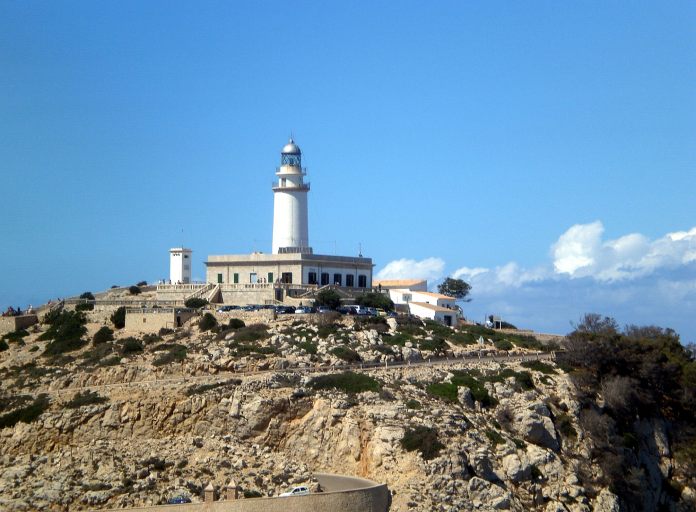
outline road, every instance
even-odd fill
[[[253,370],[237,372],[231,371],[219,372],[214,374],[197,376],[177,376],[166,378],[158,378],[155,374],[151,379],[86,386],[80,386],[57,389],[42,388],[35,393],[45,393],[49,395],[59,396],[65,394],[70,394],[80,391],[94,391],[141,386],[148,387],[155,385],[159,386],[167,384],[209,384],[234,379],[252,381],[275,374],[321,374],[346,371],[381,372],[387,372],[416,367],[463,366],[492,362],[518,362],[540,360],[555,360],[555,353],[538,353],[519,355],[433,358],[419,361],[397,361],[381,364],[374,363],[368,364],[337,365],[331,366],[327,365],[308,367],[297,367],[278,370],[274,369],[264,370]]]

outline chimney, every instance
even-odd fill
[[[204,490],[204,502],[207,503],[212,503],[214,500],[214,493],[215,491],[213,486],[210,482],[207,487]]]

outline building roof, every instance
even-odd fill
[[[395,288],[408,288],[409,286],[420,285],[428,282],[423,279],[407,279],[399,280],[373,279],[373,285],[377,287],[380,283],[382,287]]]
[[[288,143],[283,147],[281,153],[284,154],[301,154],[301,150],[300,150],[299,146],[297,146],[292,138],[290,138]]]
[[[427,303],[421,302],[410,302],[409,305],[414,305],[423,307],[427,309],[430,309],[437,312],[442,312],[457,313],[457,310],[451,308],[447,308]]]
[[[414,293],[420,294],[439,299],[446,299],[455,300],[455,297],[450,296],[437,293],[429,292],[418,291],[414,291]]]

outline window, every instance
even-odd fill
[[[217,276],[217,282],[218,284],[223,283],[223,275],[222,273],[218,273]]]
[[[342,274],[338,273],[335,273],[333,276],[333,282],[335,285],[342,286]]]
[[[346,286],[349,287],[354,287],[354,275],[350,274],[349,274],[347,275],[346,276]]]
[[[283,272],[282,275],[281,280],[283,283],[290,284],[292,283],[292,272]]]
[[[329,284],[329,273],[322,273],[321,276],[321,285],[324,286]]]
[[[234,273],[233,276],[233,282],[234,284],[238,284],[239,282],[239,275],[238,273]]]
[[[273,272],[268,272],[267,277],[267,282],[269,283],[273,283],[274,277],[274,276]]]
[[[187,259],[190,257],[188,255],[184,255],[184,258]]]
[[[253,272],[254,273],[250,273],[250,278],[249,282],[253,284],[256,284],[258,281],[258,277],[257,273]]]
[[[308,284],[317,284],[317,273],[315,272],[309,272],[308,275]]]
[[[367,279],[365,275],[359,275],[358,278],[358,287],[363,288],[367,287]]]

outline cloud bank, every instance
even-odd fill
[[[443,258],[431,257],[423,260],[401,259],[390,262],[376,275],[380,278],[427,278],[431,287],[448,275],[471,283],[473,301],[465,309],[474,320],[488,313],[504,314],[526,327],[567,332],[571,322],[590,310],[615,316],[620,323],[653,324],[676,328],[688,342],[696,340],[696,226],[689,230],[672,232],[653,240],[640,233],[632,233],[613,239],[604,239],[604,224],[597,222],[572,225],[549,248],[549,258],[535,267],[525,268],[512,261],[494,268],[461,266],[447,273]]]

